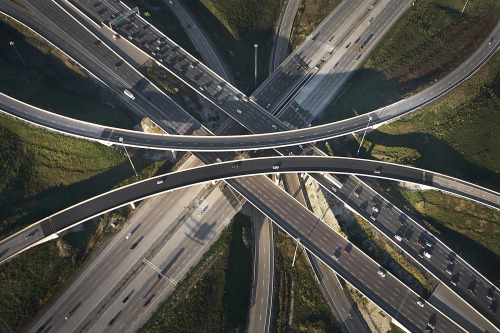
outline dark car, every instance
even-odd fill
[[[143,304],[142,308],[144,309],[150,304],[150,300],[148,300]]]
[[[133,250],[137,247],[138,243],[137,241],[136,243],[135,243],[131,246],[130,250]]]

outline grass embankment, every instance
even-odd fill
[[[140,332],[244,332],[250,301],[252,266],[252,227],[248,217],[238,214],[231,225],[224,230],[219,238],[196,266],[177,287],[173,293],[144,326]]]
[[[340,327],[332,315],[328,306],[325,302],[303,250],[298,252],[295,266],[291,268],[295,249],[295,243],[286,235],[280,230],[276,235],[276,276],[277,286],[275,286],[277,302],[275,303],[276,311],[274,328],[275,332],[288,332],[298,330],[308,332],[341,332]],[[290,314],[294,317],[289,325]]]
[[[419,90],[445,75],[461,63],[483,42],[500,18],[500,3],[495,0],[488,0],[477,2],[469,2],[463,14],[460,14],[464,4],[453,0],[428,0],[426,1],[417,1],[372,53],[361,69],[356,72],[348,84],[341,91],[339,95],[326,110],[319,121],[323,123],[347,118],[373,110],[401,99],[405,96]]]
[[[87,198],[109,190],[114,187],[137,181],[127,159],[121,151],[94,143],[62,136],[30,127],[16,120],[0,116],[0,201],[0,238],[3,238],[22,228],[51,214]],[[114,231],[109,227],[109,223],[118,219],[122,221],[128,216],[129,206],[105,214],[98,223],[88,223],[85,230],[62,237],[58,240],[42,244],[30,250],[14,260],[0,267],[0,319],[14,331],[19,331],[27,322],[43,305],[71,276],[84,262],[93,248]],[[160,170],[164,172],[169,169],[168,163],[153,163],[137,158],[133,159],[141,179],[150,177]]]
[[[500,268],[498,264],[500,260],[500,222],[500,216],[497,211],[463,199],[433,191],[420,192],[412,191],[403,191],[390,187],[384,195],[397,205],[411,212],[412,216],[423,222],[426,226],[456,252],[462,256],[483,274],[496,283],[500,283]]]
[[[359,157],[375,159],[415,166],[439,172],[480,184],[498,191],[500,187],[500,133],[497,125],[500,121],[500,55],[496,55],[468,80],[439,100],[395,122],[380,127],[367,135]],[[493,278],[500,276],[499,267],[494,263],[500,261],[500,248],[497,241],[500,228],[500,218],[496,212],[481,205],[439,193],[403,191],[401,196],[396,194],[400,191],[390,191],[386,193],[400,205],[413,212],[417,218],[435,230],[446,243],[471,261],[479,264],[482,272]],[[356,151],[359,144],[359,138],[344,145],[345,151],[335,151],[338,155]]]
[[[256,88],[254,84],[254,44],[258,44],[258,73],[257,86],[268,76],[269,58],[272,47],[273,30],[280,13],[281,0],[217,0],[201,0],[199,1],[188,1],[184,3],[195,14],[216,45],[220,53],[226,60],[231,69],[237,85],[243,92],[249,94]]]
[[[167,6],[163,0],[126,0],[127,5],[130,7],[135,7],[137,6],[142,14],[142,17],[155,26],[158,30],[162,31],[165,35],[176,43],[192,55],[201,60],[201,57],[197,51],[182,27],[173,14],[169,11]]]
[[[18,25],[12,20],[5,21],[4,16],[0,14],[0,61],[2,72],[0,76],[0,91],[7,95],[50,111],[81,120],[124,128],[131,128],[139,120],[129,112],[110,94],[105,89],[101,88],[74,64],[64,58],[57,49],[53,48],[23,26]],[[14,47],[9,45],[10,41],[15,41]],[[26,63],[24,67],[22,60]]]
[[[299,46],[317,26],[342,0],[304,0],[302,3],[297,13],[291,35],[290,39],[290,43],[292,50]]]

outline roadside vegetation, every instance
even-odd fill
[[[482,43],[500,19],[500,3],[495,0],[488,0],[477,2],[469,2],[463,14],[461,13],[464,3],[451,0],[422,0],[415,3],[371,54],[361,69],[355,73],[348,84],[342,89],[338,96],[325,111],[319,122],[323,123],[351,117],[357,114],[362,114],[391,103],[420,90],[451,71],[471,55],[476,48]]]
[[[276,253],[275,257],[276,273],[276,279],[275,294],[276,294],[274,331],[279,333],[282,332],[299,331],[306,332],[341,332],[340,326],[335,320],[319,289],[319,287],[307,259],[303,249],[298,251],[295,266],[292,268],[292,263],[296,244],[292,239],[280,230],[276,234]]]
[[[291,35],[290,40],[291,49],[293,50],[301,44],[307,37],[318,25],[342,0],[304,0],[301,5],[297,13]]]
[[[428,169],[476,183],[495,190],[500,190],[500,133],[497,128],[500,121],[500,55],[497,54],[474,75],[457,88],[433,103],[392,123],[382,126],[366,135],[359,157],[399,163]],[[471,264],[478,266],[483,273],[495,280],[500,276],[498,266],[493,263],[500,261],[500,248],[497,241],[500,228],[500,218],[495,211],[475,203],[437,192],[402,191],[384,183],[383,190],[390,200],[409,211],[411,215],[422,221],[437,234],[455,251],[463,254]],[[361,137],[356,140],[342,140],[343,146],[332,144],[334,154],[343,156],[357,152]]]
[[[121,150],[90,142],[67,137],[31,127],[21,122],[0,115],[0,168],[3,172],[0,176],[0,238],[3,238],[51,214],[90,197],[120,186],[153,176],[159,172],[167,172],[171,167],[170,163],[160,162],[153,163],[138,157],[132,157],[140,178],[135,177],[128,161]],[[1,319],[12,331],[19,331],[59,289],[65,285],[75,271],[83,265],[94,248],[114,233],[115,229],[108,226],[112,222],[118,224],[126,219],[130,211],[129,207],[124,207],[106,214],[101,218],[83,224],[82,230],[62,237],[57,240],[41,244],[0,267],[0,307]]]
[[[257,87],[268,76],[269,68],[269,56],[272,48],[274,29],[280,13],[282,1],[278,0],[201,0],[183,2],[191,11],[213,40],[218,50],[230,67],[237,85],[243,92],[250,94],[256,87],[254,83],[254,44],[258,44],[258,72]]]
[[[65,58],[58,50],[47,44],[34,33],[10,19],[6,21],[4,16],[0,14],[0,62],[2,70],[0,77],[0,92],[38,107],[77,119],[101,124],[130,129],[138,122],[138,118],[121,106],[121,103],[91,79],[75,64]],[[10,41],[14,41],[14,46],[9,45]]]
[[[462,256],[474,267],[494,282],[500,283],[500,268],[497,264],[500,260],[500,245],[498,241],[500,237],[500,216],[497,211],[471,201],[434,191],[420,191],[402,190],[392,183],[383,186],[386,188],[384,195],[393,203],[409,212],[412,217],[421,222],[449,246],[453,251]]]
[[[245,330],[250,301],[252,269],[252,226],[249,218],[241,214],[237,214],[232,224],[223,231],[220,237],[203,257],[201,261],[195,266],[145,325],[141,328],[140,332],[241,332]]]

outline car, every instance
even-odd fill
[[[219,89],[222,89],[223,88],[222,84],[223,83],[217,85],[218,90]]]
[[[148,300],[143,304],[142,308],[144,309],[149,305],[151,301],[149,300]]]
[[[355,41],[355,45],[356,44],[359,42],[360,38],[359,36]]]
[[[204,92],[205,88],[204,86],[200,86],[199,88],[202,92],[203,90]]]
[[[70,319],[68,318],[72,315],[72,311],[70,311],[66,314],[65,319],[65,320]]]
[[[114,34],[113,36],[114,40],[118,40],[120,36],[118,35],[120,34]]]
[[[340,247],[338,247],[333,253],[332,255],[333,259],[338,260],[339,260],[340,252]]]
[[[335,35],[333,35],[328,41],[330,42],[334,39]]]
[[[161,47],[160,46],[156,46],[156,50],[160,51],[161,49]]]
[[[374,221],[376,221],[376,217],[372,215],[371,217],[370,215],[370,219]]]
[[[237,108],[237,112],[240,114],[242,114],[242,111],[238,109]]]
[[[494,39],[494,37],[492,37],[489,42],[489,45],[491,45]]]
[[[431,258],[431,254],[427,249],[425,250],[424,250],[423,254],[426,258],[430,259]]]
[[[431,328],[431,329],[435,329],[435,327],[432,323],[428,322],[427,326]]]
[[[130,250],[133,250],[137,247],[138,243],[139,242],[134,243],[130,248]]]
[[[169,0],[169,4],[172,5],[173,5],[173,4],[172,0]]]
[[[488,291],[486,296],[489,300],[493,300],[493,298],[495,294],[495,288],[493,285]]]
[[[337,68],[339,64],[338,61],[332,68],[332,70]]]
[[[133,40],[133,39],[132,35],[129,35],[128,38],[129,40]]]
[[[460,277],[459,273],[458,273],[454,275],[451,280],[450,283],[455,286],[458,286],[460,278]]]
[[[346,48],[350,48],[349,47],[352,43],[353,42],[349,42],[346,46],[345,48],[348,49]]]
[[[239,163],[237,162],[238,163],[234,163],[232,166],[232,168],[238,168],[239,167]]]
[[[419,299],[417,302],[417,303],[420,307],[424,307],[424,300],[423,299]]]
[[[319,34],[318,32],[313,38],[312,36],[312,41],[315,41]]]
[[[271,168],[274,170],[276,170],[280,168],[280,166],[279,165],[275,165]]]
[[[379,269],[377,273],[382,277],[384,278],[386,276],[385,272],[381,269]]]
[[[271,127],[276,130],[277,130],[277,126],[273,124],[272,123]]]
[[[246,96],[243,96],[242,99],[244,102],[248,103],[249,100],[248,99]]]
[[[129,239],[133,234],[131,231],[126,237],[126,239]]]
[[[349,253],[348,249],[347,251],[347,246],[343,251],[344,253],[348,255]]]
[[[164,181],[165,180],[161,179],[157,181],[158,186],[159,185],[164,183]]]
[[[266,110],[267,108],[268,110],[271,105],[271,103],[270,103],[266,106]]]
[[[378,207],[374,205],[373,207],[373,211],[375,212],[379,212],[379,211]]]
[[[374,19],[374,17],[372,17],[368,22],[369,25]]]
[[[396,240],[401,241],[402,241],[402,237],[401,236],[396,234],[394,237]]]
[[[157,41],[159,43],[161,43],[161,41],[162,43],[161,38],[157,38],[156,42]]]
[[[126,303],[129,298],[129,296],[127,296],[123,299],[122,303]]]
[[[100,44],[100,41],[98,40],[94,42],[94,46],[96,46]]]
[[[363,187],[361,186],[359,186],[359,188],[358,186],[354,192],[354,194],[356,197],[360,197],[360,195],[362,191]]]
[[[359,54],[355,59],[355,61],[358,61],[362,55],[363,54]]]
[[[446,273],[450,275],[451,275],[454,269],[454,264],[452,263],[448,265],[446,269]]]
[[[374,172],[375,174],[379,174],[382,172],[378,169],[375,169]],[[358,57],[359,59],[359,56]]]
[[[238,95],[235,95],[234,98],[235,100],[239,101],[239,99],[240,99]]]
[[[194,68],[194,64],[192,63],[190,63],[189,66],[190,68]]]

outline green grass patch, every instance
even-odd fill
[[[299,46],[317,26],[342,0],[304,0],[299,9],[296,16],[290,39],[290,43],[292,50]]]
[[[58,51],[47,44],[36,35],[24,27],[16,24],[13,20],[5,21],[1,15],[0,29],[0,66],[2,70],[0,77],[0,91],[12,97],[53,112],[81,120],[124,128],[131,128],[139,120],[125,109],[120,102],[93,81],[74,64],[67,60],[61,60],[62,55]],[[10,41],[14,41],[14,46],[9,45]],[[24,60],[26,66],[22,65]]]
[[[327,122],[352,117],[356,112],[362,114],[391,103],[425,87],[454,69],[467,58],[483,42],[500,18],[500,3],[495,0],[488,0],[477,2],[469,2],[464,13],[461,13],[464,3],[451,0],[424,0],[416,2],[371,54],[361,69],[356,72],[348,85],[344,87],[339,95],[325,111],[319,122]]]
[[[340,326],[335,320],[320,291],[313,273],[303,251],[299,251],[294,268],[292,264],[296,244],[286,235],[280,230],[276,235],[276,253],[275,257],[277,286],[275,286],[277,302],[275,303],[276,311],[274,327],[275,332],[288,332],[298,330],[306,332],[341,332]],[[289,320],[291,311],[293,311],[293,320],[289,328]]]
[[[360,157],[371,158],[410,165],[432,170],[480,184],[493,189],[500,190],[500,132],[497,127],[500,122],[500,55],[497,54],[470,79],[441,99],[393,123],[381,127],[367,135]],[[355,141],[348,150],[354,149]]]
[[[242,91],[248,94],[256,88],[254,84],[254,44],[258,44],[258,74],[257,85],[264,81],[269,71],[269,57],[272,47],[273,30],[280,13],[282,1],[278,0],[203,0],[199,1],[189,1],[185,3],[201,23],[230,67],[237,85]]]
[[[391,186],[386,193],[394,203],[410,211],[414,217],[421,221],[432,231],[436,234],[449,246],[480,271],[495,282],[499,284],[500,268],[497,263],[500,262],[500,224],[500,216],[497,211],[473,202],[435,191],[427,191],[423,192],[394,190]]]
[[[94,249],[118,230],[110,227],[110,222],[125,221],[131,211],[130,205],[105,213],[102,218],[83,223],[83,230],[66,235],[56,240],[41,244],[0,267],[0,310],[2,322],[15,332],[25,331],[26,326],[31,318],[38,313],[43,306],[64,287],[78,269],[82,267]],[[77,182],[68,186],[71,190],[59,187],[55,188],[47,188],[39,193],[33,188],[35,198],[27,199],[23,198],[14,203],[16,207],[6,206],[1,208],[2,239],[8,231],[23,227],[34,222],[38,219],[81,200],[82,196],[88,195],[89,187],[94,187],[93,191],[100,192],[105,190],[104,186],[116,185],[108,183],[104,177],[91,177],[90,180]],[[140,178],[148,178],[157,173],[159,169],[165,167],[165,163],[158,162],[143,168],[140,172]],[[120,171],[117,176],[106,175],[113,181],[119,181],[120,186],[137,180],[136,176],[130,177],[131,173],[130,169],[128,173],[129,178],[121,179],[125,172]],[[68,171],[58,167],[54,172],[64,176]],[[2,199],[8,196],[8,188],[3,188],[1,192]],[[37,175],[44,175],[39,172],[35,164],[33,168]],[[30,148],[30,144],[25,144],[26,150]],[[33,156],[28,162],[36,160]],[[63,199],[66,195],[70,199]],[[19,169],[18,174],[23,174]]]
[[[184,29],[177,20],[175,16],[172,14],[163,0],[126,0],[125,2],[130,7],[138,7],[141,13],[142,17],[155,26],[158,30],[162,31],[165,35],[192,55],[201,60],[201,57],[190,40]]]
[[[252,269],[252,256],[251,252],[252,242],[252,227],[248,217],[238,214],[235,218],[233,223],[223,231],[220,237],[203,257],[201,261],[193,268],[166,301],[143,327],[139,332],[244,332],[250,301]]]

